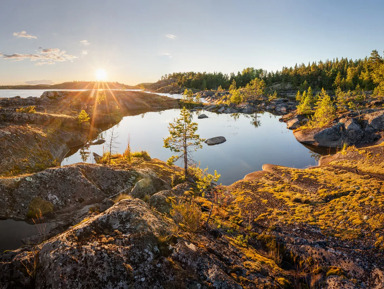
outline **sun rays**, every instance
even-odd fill
[[[107,75],[108,77],[106,70],[101,68],[100,68],[96,70],[95,73],[96,80],[100,82],[102,81],[106,81],[107,79]]]

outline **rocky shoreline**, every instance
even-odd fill
[[[86,144],[104,130],[119,122],[123,116],[138,114],[149,111],[155,111],[178,107],[178,101],[167,97],[134,91],[102,92],[87,91],[81,92],[53,92],[46,92],[39,98],[31,97],[24,99],[16,97],[0,99],[0,174],[17,174],[36,171],[59,164],[72,148]],[[88,113],[90,120],[80,123],[78,116],[82,110]],[[25,108],[34,108],[35,112],[24,112],[19,110]]]

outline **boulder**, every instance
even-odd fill
[[[248,105],[244,108],[243,108],[242,112],[246,114],[250,114],[254,112],[255,112],[255,110],[252,106]]]
[[[342,147],[345,141],[344,140],[344,125],[340,123],[339,123],[331,127],[327,128],[326,128],[320,131],[314,135],[314,139],[318,144],[319,146],[326,147]]]
[[[205,114],[202,114],[198,116],[198,119],[202,119],[207,118],[209,117]]]
[[[353,118],[346,121],[344,124],[346,132],[346,136],[348,144],[355,144],[359,142],[364,136],[364,132],[361,126],[358,122],[357,119]]]
[[[205,109],[205,110],[210,111],[211,111],[216,108],[216,105],[208,105],[210,106],[206,106]]]
[[[171,202],[168,198],[174,196],[173,192],[170,190],[165,190],[156,193],[150,197],[149,202],[150,206],[156,208],[156,210],[162,213],[169,213],[172,206]]]
[[[105,140],[103,139],[100,139],[96,140],[90,143],[90,145],[97,145],[105,143]]]
[[[156,191],[156,190],[151,179],[147,177],[146,177],[137,182],[133,188],[132,189],[130,194],[134,197],[137,198],[144,199],[146,195],[153,195]]]
[[[202,98],[210,97],[215,95],[215,91],[213,91],[207,90],[209,91],[204,91],[202,94]]]
[[[299,121],[298,117],[296,117],[288,121],[287,122],[287,128],[291,130],[296,129],[300,126],[300,119]]]
[[[318,134],[319,130],[317,129],[307,129],[303,130],[298,130],[293,132],[294,135],[297,140],[298,141],[304,144],[315,145],[316,145],[314,137],[317,132]]]
[[[276,112],[284,114],[287,112],[287,107],[283,105],[278,105],[275,110],[276,110]]]
[[[205,142],[207,145],[215,145],[223,143],[226,141],[226,138],[222,136],[217,136],[219,137],[215,137],[207,139]]]
[[[366,114],[365,117],[364,117],[367,122],[368,126],[372,127],[373,129],[377,131],[384,130],[384,110],[380,110],[372,113]]]
[[[223,112],[227,114],[238,113],[238,111],[234,108],[228,107],[230,108],[228,108]]]

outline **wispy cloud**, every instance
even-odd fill
[[[66,51],[62,50],[58,48],[52,48],[44,49],[40,48],[35,54],[21,54],[17,53],[11,54],[1,54],[0,52],[0,57],[9,60],[13,60],[17,61],[28,60],[36,62],[36,65],[40,65],[53,64],[60,62],[72,61],[77,58],[76,56],[67,54]]]
[[[51,84],[55,83],[51,80],[34,80],[30,81],[25,81],[25,84],[35,85],[40,84]]]
[[[87,55],[88,53],[88,51],[86,50],[82,50],[81,54],[83,55]]]
[[[177,36],[173,34],[166,34],[165,37],[169,39],[172,39],[173,40],[177,38]]]
[[[89,46],[90,44],[91,43],[87,40],[81,40],[80,43],[84,46]]]
[[[162,56],[164,56],[170,58],[172,58],[172,54],[167,52],[159,54]]]
[[[22,31],[20,32],[14,32],[13,35],[14,36],[18,38],[36,39],[37,39],[37,36],[31,35],[26,32],[27,31]]]

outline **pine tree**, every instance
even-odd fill
[[[237,88],[235,79],[234,78],[229,88],[230,93],[232,91],[237,89],[235,88]]]
[[[192,90],[189,89],[185,89],[183,94],[184,96],[184,100],[189,103],[193,102],[193,94]]]
[[[310,99],[307,97],[303,98],[305,97],[303,95],[302,100],[298,106],[297,107],[297,113],[300,114],[310,114],[312,111]]]
[[[319,98],[315,112],[313,120],[314,125],[317,127],[321,127],[325,126],[331,122],[335,117],[336,115],[336,110],[330,97],[322,87],[322,90],[319,96]]]
[[[176,161],[182,158],[184,163],[184,173],[186,178],[188,175],[188,167],[190,160],[191,162],[190,156],[191,150],[195,151],[200,148],[202,148],[202,142],[204,141],[196,132],[198,128],[198,124],[192,121],[192,116],[190,112],[184,107],[180,112],[180,117],[174,120],[174,122],[169,124],[169,130],[170,136],[164,139],[164,147],[169,149],[173,152],[178,153],[178,155],[175,155],[168,159],[168,163],[172,164]]]
[[[87,114],[85,110],[81,110],[80,113],[79,112],[77,119],[78,117],[78,121],[80,124],[85,122],[89,122],[90,118],[88,114]]]
[[[232,89],[231,94],[230,102],[236,104],[240,104],[243,100],[242,94],[241,94],[239,90],[233,90]]]
[[[301,98],[302,98],[300,91],[301,90],[298,90],[296,96],[296,100],[297,102],[301,102]]]

